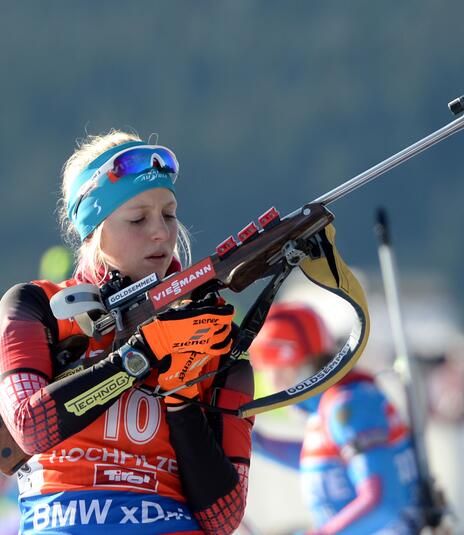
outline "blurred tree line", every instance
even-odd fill
[[[27,0],[19,2],[1,2],[0,63],[2,81],[0,88],[2,115],[0,172],[2,265],[0,288],[35,277],[41,253],[60,239],[54,211],[59,190],[61,166],[75,148],[75,140],[114,128],[134,129],[145,138],[159,132],[159,142],[175,149],[181,163],[181,175],[178,183],[179,215],[194,235],[194,260],[212,252],[216,244],[237,231],[274,204],[284,215],[453,120],[446,104],[464,92],[464,76],[459,61],[463,40],[458,0],[367,1],[187,0],[110,0],[69,2]],[[464,254],[460,239],[464,187],[460,162],[464,137],[459,134],[331,206],[335,214],[339,248],[350,263],[368,270],[378,270],[375,239],[372,230],[374,212],[381,203],[389,211],[400,270],[404,273],[439,272],[446,287],[460,297],[464,291],[461,274]]]

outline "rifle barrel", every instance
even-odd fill
[[[464,128],[464,115],[463,115],[431,134],[386,159],[335,188],[319,197],[311,202],[327,205],[335,201],[367,183],[416,155],[456,133]]]

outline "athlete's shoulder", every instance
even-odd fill
[[[224,383],[225,388],[241,392],[243,394],[250,395],[252,398],[254,394],[254,381],[253,370],[249,361],[245,359],[240,359],[242,360],[235,361],[227,371]]]
[[[28,283],[34,286],[42,289],[42,290],[47,296],[49,298],[59,291],[63,289],[68,287],[77,285],[78,281],[75,279],[67,279],[63,281],[58,283],[44,279],[39,280],[34,280]]]
[[[215,375],[213,381],[205,387],[201,387],[203,400],[212,401],[217,406],[229,409],[238,409],[240,406],[253,400],[254,394],[254,380],[252,368],[248,360],[242,359],[233,362],[227,369]],[[229,357],[221,358],[223,360],[217,364],[215,369],[220,369]]]
[[[49,293],[55,293],[66,287],[77,284],[76,279],[69,279],[60,283],[56,283],[48,280],[34,280],[27,282],[18,283],[9,288],[3,295],[0,302],[10,302],[14,303],[20,301],[36,300],[41,298]]]
[[[329,389],[322,395],[321,404],[321,410],[327,411],[332,407],[339,405],[362,405],[365,403],[382,405],[386,400],[384,395],[371,376],[364,374],[356,373],[349,376],[334,386]]]
[[[387,401],[379,389],[373,384],[362,384],[356,385],[352,384],[344,388],[342,388],[325,403],[321,414],[326,427],[333,440],[339,445],[367,440],[371,444],[384,443],[389,437],[389,424],[387,416]]]
[[[72,284],[72,281],[65,281],[60,284],[56,284],[49,281],[31,281],[24,283],[19,283],[13,286],[5,292],[0,301],[0,322],[2,319],[25,321],[39,321],[51,328],[53,332],[57,332],[56,321],[51,311],[50,304],[50,297],[55,293],[61,289],[63,284]]]
[[[19,308],[31,306],[40,306],[48,303],[45,292],[39,287],[30,282],[26,283],[18,283],[7,290],[2,297],[0,303],[0,314],[8,313],[9,314],[14,313]]]

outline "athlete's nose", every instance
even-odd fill
[[[149,230],[150,234],[150,239],[153,241],[161,241],[163,242],[168,240],[170,236],[170,231],[165,219],[162,215],[154,217]]]

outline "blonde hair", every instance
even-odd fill
[[[90,282],[99,285],[103,283],[110,269],[101,250],[101,233],[102,225],[99,225],[93,233],[81,243],[77,230],[69,219],[66,208],[73,182],[86,166],[100,155],[111,148],[132,141],[142,141],[140,137],[134,133],[129,133],[112,128],[106,135],[89,135],[83,140],[78,143],[78,147],[63,166],[61,192],[58,208],[59,219],[64,240],[75,252],[76,262],[75,276],[82,279],[85,274],[85,279]],[[191,261],[190,235],[184,225],[179,222],[177,243],[174,253],[179,259],[183,266],[189,265]]]

